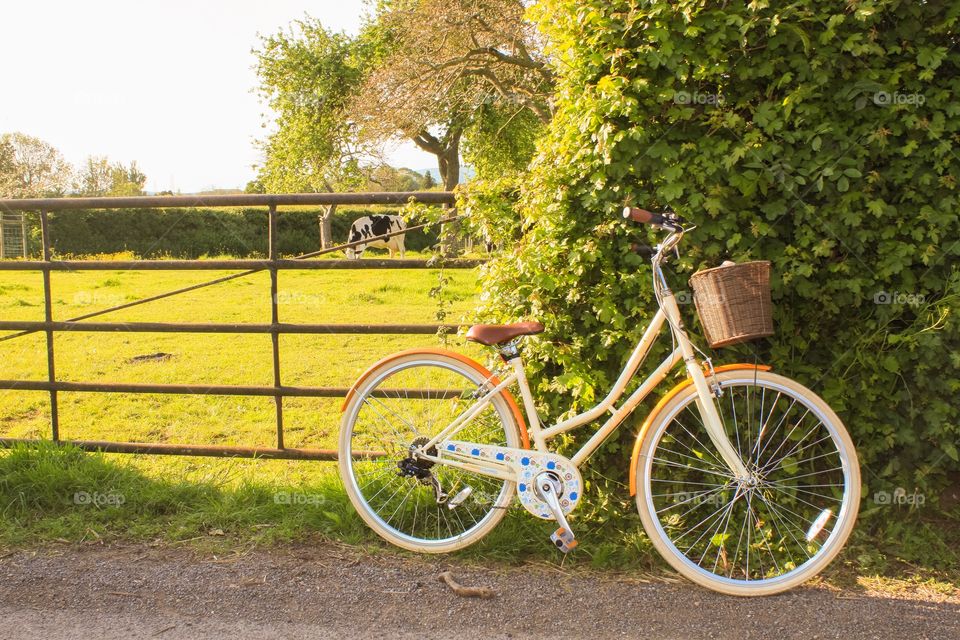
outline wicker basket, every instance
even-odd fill
[[[690,279],[695,305],[709,343],[713,349],[773,335],[772,307],[769,282],[770,274],[770,261],[755,261],[738,264],[731,264],[696,272]]]

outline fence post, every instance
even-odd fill
[[[48,215],[46,210],[40,210],[40,216],[42,243],[42,255],[44,264],[43,275],[45,320],[48,325],[46,335],[48,380],[52,386],[56,384],[54,343],[54,331],[48,324],[53,322],[51,282],[51,251],[50,247],[51,241],[49,232]],[[52,387],[50,391],[51,423],[52,441],[59,442],[59,431],[58,398],[56,387]]]
[[[278,258],[277,244],[278,240],[277,223],[277,212],[275,204],[271,204],[269,208],[268,220],[269,224],[268,240],[269,244],[268,254],[270,263],[271,293],[271,333],[273,357],[273,362],[277,433],[277,449],[284,449],[283,408],[283,397],[281,393],[281,381],[279,337],[278,288],[278,270],[276,262]]]

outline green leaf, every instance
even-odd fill
[[[941,445],[942,450],[955,462],[960,461],[960,458],[958,458],[958,452],[957,448],[955,444],[951,442],[946,442]]]
[[[799,469],[798,462],[795,458],[791,457],[787,457],[782,460],[779,466],[784,469],[788,474],[792,475],[796,474]]]

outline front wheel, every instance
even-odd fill
[[[342,420],[339,444],[339,466],[344,486],[357,512],[374,531],[391,543],[413,551],[432,553],[455,551],[476,542],[494,528],[504,516],[515,493],[516,483],[488,477],[416,457],[412,451],[419,449],[474,404],[484,389],[491,388],[490,372],[469,359],[450,353],[425,350],[387,358],[365,375],[348,400]],[[513,447],[521,447],[519,426],[505,395],[501,393],[486,408],[454,435],[457,440]]]
[[[716,376],[724,395],[715,400],[727,434],[751,475],[746,481],[735,478],[709,439],[697,407],[697,394],[692,384],[665,405],[643,436],[637,470],[637,504],[644,527],[656,548],[675,569],[693,581],[715,591],[735,595],[768,595],[789,589],[817,575],[841,550],[853,527],[859,506],[860,486],[859,466],[853,443],[838,416],[812,391],[785,377],[763,371],[745,370],[720,373]]]

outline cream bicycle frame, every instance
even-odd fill
[[[424,452],[450,438],[484,410],[500,392],[516,383],[521,393],[533,446],[536,451],[548,452],[548,441],[559,435],[576,429],[596,420],[608,411],[612,414],[570,460],[578,469],[665,378],[670,371],[682,360],[698,394],[696,403],[708,435],[735,478],[744,479],[750,475],[727,435],[714,402],[714,396],[695,355],[694,349],[684,329],[675,297],[666,285],[659,263],[664,251],[675,246],[682,234],[674,234],[661,248],[654,260],[655,277],[659,278],[663,288],[660,306],[607,396],[593,408],[547,428],[542,428],[520,355],[508,360],[514,370],[420,449],[423,458],[483,475],[511,480],[514,476],[508,467],[486,459],[481,465],[477,460],[465,457],[455,460],[447,455],[430,456]],[[629,383],[643,362],[667,320],[677,346],[646,379],[618,408],[614,406],[622,397]]]

